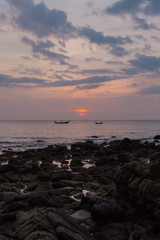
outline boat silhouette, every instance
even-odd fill
[[[71,121],[70,120],[66,121],[61,121],[63,120],[59,121],[53,121],[57,124],[67,124]]]
[[[103,124],[103,122],[97,122],[96,120],[95,124]]]

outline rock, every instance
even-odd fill
[[[113,200],[106,200],[108,201],[98,204],[94,204],[94,205],[91,211],[92,216],[94,220],[101,224],[113,222],[123,222],[125,220],[125,216],[126,216],[125,212],[122,206],[118,203]]]
[[[3,209],[2,214],[14,212],[16,212],[20,210],[29,210],[28,204],[25,202],[14,202],[16,203],[12,203],[8,205]]]
[[[129,238],[129,233],[125,225],[126,224],[118,223],[109,223],[111,224],[107,224],[103,226],[99,235],[99,238],[97,239],[110,240],[128,240]]]
[[[44,231],[37,231],[33,232],[26,237],[25,240],[44,240],[42,239],[49,240],[58,240],[58,239],[55,235],[55,234]]]
[[[157,135],[152,138],[154,139],[160,139],[160,135]]]
[[[16,230],[18,237],[19,240],[38,240],[42,239],[53,240],[64,239],[59,237],[58,236],[59,233],[61,236],[67,236],[69,240],[72,234],[71,235],[72,232],[74,237],[73,240],[79,240],[90,240],[92,239],[90,235],[85,229],[80,226],[69,216],[63,211],[58,210],[51,208],[44,208],[38,209],[36,208],[32,210],[27,212],[22,212],[18,214],[17,215]],[[57,227],[63,227],[58,230]],[[80,237],[78,238],[76,239],[76,237]]]
[[[51,175],[48,171],[44,172],[42,171],[37,174],[37,178],[41,180],[42,181],[49,181],[51,179]]]
[[[83,240],[85,239],[78,234],[72,232],[68,230],[63,227],[58,227],[56,230],[56,232],[58,236],[61,240]]]
[[[141,194],[149,200],[155,200],[155,199],[160,197],[160,185],[155,183],[155,182],[149,179],[144,179],[141,183],[139,187],[139,193]]]
[[[130,161],[130,155],[126,153],[119,153],[118,155],[118,159],[120,163],[126,163]]]
[[[31,208],[38,207],[42,208],[43,207],[55,207],[56,205],[56,203],[54,199],[49,196],[45,195],[41,195],[37,194],[38,195],[33,196],[32,195],[28,201],[28,203]]]
[[[115,165],[113,164],[117,163],[113,157],[114,156],[103,156],[101,157],[97,160],[96,160],[95,164],[97,165],[95,166],[101,166],[109,164]]]
[[[12,172],[17,171],[17,166],[14,164],[7,164],[5,165],[0,165],[0,172],[3,173],[1,172],[6,172],[11,171]]]
[[[150,169],[151,174],[154,179],[156,178],[160,178],[160,162],[153,162],[152,164],[151,162]]]
[[[72,168],[76,166],[83,166],[83,164],[81,160],[79,159],[77,159],[73,158],[71,162],[70,167]]]
[[[80,210],[71,215],[71,217],[72,217],[78,221],[79,222],[84,222],[88,219],[91,218],[91,213],[88,211],[84,210]]]
[[[74,187],[64,187],[62,188],[58,188],[53,190],[52,193],[53,194],[57,196],[60,195],[64,194],[65,195],[69,195],[74,189]]]

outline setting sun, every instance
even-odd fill
[[[77,112],[79,116],[85,116],[85,113],[89,112],[91,110],[83,109],[74,109],[76,110],[71,110]]]

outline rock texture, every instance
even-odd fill
[[[155,136],[152,143],[147,142],[143,143],[139,140],[131,140],[127,138],[120,140],[115,140],[109,143],[95,144],[91,141],[73,144],[69,150],[66,146],[48,146],[47,148],[30,150],[22,152],[5,151],[0,157],[0,240],[109,240],[156,240],[160,239],[160,151],[159,136]]]

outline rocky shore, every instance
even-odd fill
[[[75,143],[68,148],[65,146],[51,146],[41,149],[29,150],[22,152],[7,151],[0,155],[0,240],[111,240],[160,240],[160,147],[159,140],[160,136],[155,136],[152,143],[147,142],[143,143],[138,140],[131,140],[127,138],[120,140],[115,140],[109,143],[95,144],[91,141],[80,143]]]

